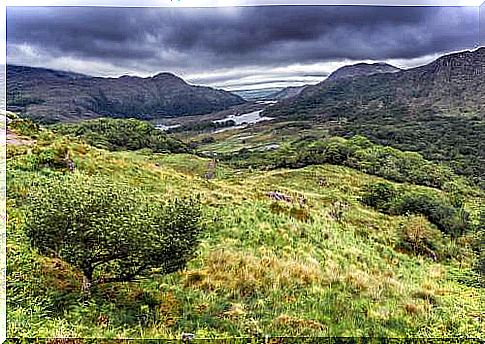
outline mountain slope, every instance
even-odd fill
[[[279,103],[263,112],[263,116],[291,118],[296,120],[311,119],[313,123],[327,124],[331,133],[335,135],[346,136],[361,134],[380,144],[389,145],[401,149],[419,152],[429,159],[447,163],[458,173],[470,176],[478,183],[485,184],[482,177],[485,173],[485,151],[483,147],[485,128],[485,47],[472,51],[467,51],[446,55],[427,65],[392,73],[383,73],[357,77],[323,81],[319,84],[307,87],[299,96]]]
[[[444,56],[429,64],[415,68],[389,73],[380,73],[368,75],[356,75],[348,77],[352,70],[353,66],[344,67],[319,84],[307,87],[299,96],[290,103],[283,103],[279,108],[285,107],[284,114],[294,114],[304,107],[306,113],[328,113],[331,108],[364,108],[370,111],[398,105],[404,106],[412,112],[425,110],[434,112],[455,114],[464,112],[477,113],[485,113],[485,84],[483,76],[485,72],[485,48],[481,48],[474,51],[466,51]],[[274,107],[275,115],[279,107]]]
[[[282,90],[271,95],[270,98],[278,100],[282,99],[286,99],[294,97],[300,94],[307,85],[303,85],[305,86],[293,86],[287,87]]]
[[[374,74],[383,73],[392,73],[400,71],[401,69],[386,63],[375,63],[371,64],[365,63],[357,63],[359,64],[350,65],[342,67],[333,72],[326,80],[336,80],[348,78],[352,78],[362,76],[366,76]]]
[[[20,111],[32,118],[46,122],[69,121],[106,116],[117,117],[153,118],[200,114],[225,109],[230,106],[245,103],[241,97],[222,90],[218,90],[207,87],[189,85],[179,77],[169,73],[160,73],[152,77],[143,78],[128,76],[124,76],[117,78],[108,78],[94,77],[73,73],[37,68],[8,65],[7,70],[7,105],[11,111]]]

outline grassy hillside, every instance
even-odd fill
[[[148,151],[107,151],[43,130],[16,123],[12,130],[28,136],[27,144],[11,145],[7,149],[8,223],[7,251],[8,265],[8,336],[33,337],[132,337],[155,338],[178,337],[184,332],[196,333],[197,337],[256,336],[365,336],[484,337],[485,329],[483,307],[485,292],[474,269],[477,262],[477,228],[482,197],[479,192],[464,194],[464,207],[470,214],[471,231],[452,239],[421,215],[389,215],[364,204],[361,199],[368,185],[385,182],[410,192],[424,193],[448,199],[450,195],[445,191],[408,183],[400,184],[347,167],[328,164],[311,165],[301,168],[276,168],[269,170],[239,167],[188,154],[159,154]],[[101,286],[87,303],[81,299],[81,273],[61,260],[41,256],[29,246],[25,233],[25,208],[29,201],[26,196],[31,185],[42,185],[42,180],[66,173],[106,176],[150,194],[162,195],[168,199],[178,196],[199,194],[202,202],[204,235],[196,258],[182,271],[165,276],[153,276],[139,281]],[[437,254],[435,259],[414,248],[424,243]],[[268,196],[268,192],[278,192],[288,197],[287,201],[277,201]],[[75,168],[70,172],[65,163],[67,153]],[[220,150],[231,151],[219,142]]]

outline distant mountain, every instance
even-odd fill
[[[7,106],[9,110],[21,112],[30,117],[45,122],[70,121],[101,117],[131,117],[143,119],[150,119],[200,114],[204,114],[225,109],[231,106],[241,104],[246,101],[240,97],[229,92],[208,87],[190,85],[180,78],[170,73],[160,73],[152,77],[145,78],[130,76],[124,76],[117,78],[109,78],[95,77],[74,73],[31,67],[7,65]]]
[[[293,86],[287,87],[271,95],[270,94],[270,98],[277,100],[284,99],[286,99],[294,97],[300,94],[307,85],[303,85],[305,86]]]
[[[336,114],[341,116],[359,112],[385,111],[386,109],[399,107],[409,113],[425,112],[434,113],[465,114],[463,113],[485,114],[485,47],[472,51],[467,51],[446,55],[429,64],[415,68],[391,72],[380,72],[367,75],[356,75],[374,70],[375,65],[342,67],[325,80],[317,85],[306,87],[299,95],[268,110],[268,115],[295,115],[304,113],[308,115],[330,116]],[[387,65],[384,70],[392,70],[392,66]]]
[[[401,70],[401,69],[385,63],[376,63],[372,64],[362,63],[356,64],[342,67],[333,72],[326,80],[333,80],[357,77],[358,76],[363,76],[375,74],[380,73],[386,73],[397,72]],[[287,87],[268,96],[269,98],[277,100],[287,99],[295,97],[301,93],[308,85],[301,86],[293,86]]]
[[[236,90],[230,91],[234,94],[238,95],[246,100],[250,101],[251,100],[264,100],[270,98],[271,98],[272,95],[277,93],[283,89],[281,88],[261,88],[263,89],[241,90]]]
[[[401,71],[401,69],[393,66],[389,64],[380,62],[371,64],[365,63],[360,63],[352,65],[345,66],[338,69],[331,74],[326,80],[334,80],[364,76],[381,73],[392,73]]]

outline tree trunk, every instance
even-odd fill
[[[89,272],[84,272],[83,277],[82,288],[82,292],[85,298],[89,298],[91,294],[92,278],[92,272],[88,271]]]

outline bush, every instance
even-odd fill
[[[399,240],[397,248],[405,252],[429,257],[435,261],[439,258],[437,253],[439,244],[442,238],[439,231],[435,229],[433,230],[422,216],[410,216],[402,228],[399,234]]]
[[[399,189],[394,188],[390,183],[380,183],[372,184],[365,186],[362,198],[362,202],[386,213],[394,215],[403,215],[407,214],[424,215],[429,221],[437,226],[439,230],[454,237],[464,234],[471,226],[470,215],[462,206],[458,207],[453,206],[446,198],[430,193],[408,191],[403,188]]]
[[[35,123],[29,119],[23,119],[12,113],[7,113],[8,124],[8,128],[14,130],[18,134],[24,136],[28,136],[34,138],[36,138],[40,131],[41,130],[38,124]]]
[[[364,204],[371,206],[377,209],[385,209],[388,207],[388,203],[392,200],[397,196],[397,190],[392,184],[383,182],[379,182],[379,183],[367,185],[364,189],[364,193],[362,197],[362,200]]]
[[[454,207],[447,201],[439,197],[424,193],[408,192],[397,198],[390,204],[389,213],[400,215],[409,213],[414,214],[421,214],[427,217],[429,221],[437,226],[441,231],[454,237],[464,234],[470,224],[469,213],[463,209],[463,207],[458,208]]]
[[[123,185],[117,184],[107,178],[95,177],[84,177],[79,174],[61,176],[52,179],[29,195],[29,212],[27,224],[27,234],[33,247],[37,248],[41,254],[57,257],[78,268],[84,275],[83,290],[89,292],[90,286],[102,283],[129,281],[150,271],[155,268],[162,273],[170,273],[181,269],[192,256],[196,250],[201,230],[199,223],[200,213],[199,201],[192,199],[182,199],[164,203],[153,201]]]
[[[50,146],[44,147],[40,146],[36,146],[32,149],[32,153],[31,157],[35,160],[34,164],[36,169],[44,167],[46,168],[61,169],[67,169],[68,162],[70,154],[69,149],[66,143],[60,142],[56,142]]]

